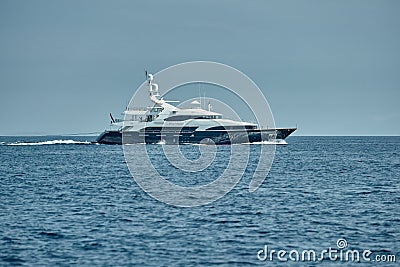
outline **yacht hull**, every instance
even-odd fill
[[[152,128],[144,131],[135,132],[127,131],[123,132],[115,130],[106,131],[99,135],[95,142],[102,144],[135,144],[139,143],[154,144],[160,143],[171,144],[185,144],[208,143],[214,143],[219,145],[237,143],[251,143],[264,141],[283,140],[296,130],[296,128],[257,129],[251,130],[245,130],[227,131],[223,130],[213,131],[195,131],[195,129],[191,127],[184,127],[178,131]]]

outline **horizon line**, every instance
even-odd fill
[[[400,134],[299,134],[295,134],[288,137],[286,138],[295,137],[400,137]],[[46,134],[0,134],[0,137],[30,137],[63,136],[96,136],[102,133],[103,132],[93,132],[89,133],[68,133]]]

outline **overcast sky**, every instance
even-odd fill
[[[259,85],[268,100],[275,118],[276,126],[300,126],[297,135],[400,135],[400,1],[376,0],[260,1],[166,1],[35,0],[0,0],[0,135],[54,134],[96,132],[104,130],[109,123],[108,112],[120,113],[144,78],[143,68],[156,72],[172,65],[191,60],[209,60],[228,64],[244,72]]]

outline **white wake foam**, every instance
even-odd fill
[[[261,144],[266,145],[287,145],[288,143],[284,140],[275,140],[273,141],[264,141],[260,142],[244,143],[246,144],[257,145]]]
[[[235,143],[231,145],[261,145],[259,144],[266,145],[287,145],[288,143],[284,140],[283,140],[279,139],[281,140],[267,141],[257,142],[239,143]],[[213,145],[215,144],[198,143],[193,143],[192,145],[198,146],[207,145]]]
[[[91,144],[91,142],[85,141],[64,140],[63,140],[49,140],[51,141],[33,142],[20,142],[10,143],[7,145],[16,146],[27,146],[44,145],[49,145],[68,144]]]

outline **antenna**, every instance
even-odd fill
[[[199,106],[201,110],[201,105],[202,107],[201,102],[202,102],[201,95],[200,83],[198,83],[198,87],[199,99]]]
[[[205,93],[203,90],[203,105],[204,105],[203,109],[205,110],[206,109],[205,104],[206,106],[206,100]]]

